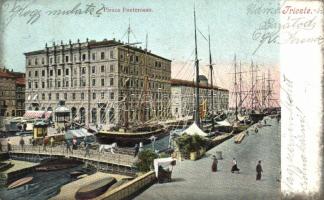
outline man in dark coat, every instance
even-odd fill
[[[85,157],[89,156],[90,158],[90,152],[91,144],[89,142],[85,142],[85,156],[83,157]]]
[[[23,136],[21,136],[19,143],[21,147],[22,151],[24,151],[24,146],[25,142],[23,138]]]
[[[139,147],[138,144],[135,144],[134,151],[134,157],[136,157],[139,151]]]
[[[213,159],[212,157],[213,160],[211,170],[213,171],[211,172],[216,172],[217,171],[217,167],[218,161],[215,155],[213,155]]]
[[[237,162],[235,158],[234,157],[232,163],[233,161],[233,163],[231,171],[233,174],[236,170],[239,174],[240,169],[237,167]]]
[[[257,171],[256,180],[261,180],[261,173],[263,172],[261,164],[261,161],[258,161],[258,163],[256,167],[256,173]]]

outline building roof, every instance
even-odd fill
[[[176,79],[171,79],[171,86],[181,86],[194,87],[196,86],[195,82],[186,80]],[[211,89],[218,90],[227,91],[229,90],[216,86],[214,86],[212,87],[208,85],[200,84],[199,87],[202,88],[207,89]]]
[[[101,41],[89,40],[86,42],[80,43],[81,50],[82,49],[87,47],[83,46],[88,43],[89,48],[105,47],[109,47],[118,46],[128,48],[132,50],[138,51],[142,53],[146,53],[149,55],[171,62],[171,60],[165,58],[152,53],[149,51],[147,51],[144,49],[132,46],[127,45],[121,41],[111,40],[110,40],[105,39]],[[32,51],[24,53],[25,56],[32,55],[42,54],[45,53],[45,49],[41,49],[43,50]],[[73,43],[72,46],[79,43]],[[61,46],[61,44],[57,45],[55,46]],[[66,51],[68,49],[67,47]],[[59,51],[61,50],[56,50]],[[75,48],[74,46],[73,48]]]
[[[6,72],[0,71],[0,77],[3,78],[17,78],[15,76],[10,73]]]
[[[20,77],[22,78],[17,78],[16,80],[16,84],[21,85],[25,85],[26,84],[25,79],[26,78],[24,78]]]

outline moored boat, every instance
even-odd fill
[[[75,195],[75,198],[78,200],[89,199],[94,198],[102,194],[114,184],[118,181],[116,179],[112,177],[107,177],[109,178],[106,178],[98,180],[86,185],[79,188]]]
[[[16,188],[31,182],[33,179],[33,177],[29,176],[30,177],[25,177],[17,180],[13,182],[9,185],[8,184],[8,188],[7,186],[8,190]]]
[[[158,126],[151,126],[129,130],[120,129],[119,131],[111,130],[113,131],[100,131],[96,134],[97,140],[100,143],[105,144],[115,142],[120,146],[132,146],[141,142],[145,144],[151,142],[150,138],[153,136],[157,138],[160,138],[168,134],[168,131],[162,126],[156,125]]]
[[[65,159],[51,159],[53,160],[48,160],[41,162],[41,164],[36,167],[35,170],[41,172],[43,172],[52,171],[65,169],[75,167],[81,164],[82,163],[81,161]]]
[[[10,162],[5,162],[7,163],[0,163],[0,171],[4,171],[12,167],[13,166],[15,165]]]
[[[86,174],[86,172],[79,170],[75,171],[74,171],[70,173],[70,177],[72,178],[76,178],[84,174]]]

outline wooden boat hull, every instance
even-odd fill
[[[0,163],[0,171],[4,171],[14,166],[14,163],[13,165],[10,161],[9,163]]]
[[[8,184],[8,188],[7,186],[8,190],[16,188],[31,182],[33,179],[33,177],[29,176],[31,177],[26,177],[19,179],[15,181],[9,185]]]
[[[261,120],[262,120],[265,115],[266,114],[260,113],[252,113],[248,116],[250,116],[251,120],[255,123]]]
[[[97,140],[99,143],[103,144],[107,144],[115,142],[120,146],[133,146],[138,143],[142,142],[145,144],[151,142],[150,137],[154,136],[157,139],[161,138],[168,134],[168,131],[165,129],[158,129],[153,131],[147,132],[141,132],[127,133],[107,132],[100,132],[96,134]]]
[[[43,172],[53,171],[65,169],[75,167],[81,164],[83,162],[79,161],[72,160],[66,159],[54,159],[50,160],[46,160],[45,162],[41,162],[41,164],[35,168],[36,171]]]
[[[76,178],[84,174],[87,174],[83,171],[74,171],[70,173],[70,177],[72,178]]]
[[[98,180],[87,185],[83,186],[80,188],[78,190],[75,195],[75,198],[78,200],[89,199],[94,198],[102,194],[106,191],[114,184],[117,182],[115,178],[111,177],[109,177],[99,180]]]

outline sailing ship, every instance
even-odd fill
[[[135,109],[140,115],[141,120],[134,122],[130,124],[129,119],[129,113],[130,109],[128,106],[131,96],[129,86],[130,79],[129,78],[125,80],[124,85],[128,88],[126,93],[124,97],[120,103],[123,105],[123,123],[105,130],[102,129],[97,132],[96,136],[99,143],[108,143],[117,142],[121,146],[128,146],[140,143],[141,142],[145,143],[149,143],[152,137],[160,138],[168,134],[168,130],[165,125],[161,124],[156,121],[150,121],[147,117],[147,111],[148,109],[152,110],[152,104],[148,105],[148,75],[146,70],[144,70],[144,80],[143,89],[140,94],[139,109]],[[124,45],[128,50],[127,57],[128,65],[130,65],[130,46],[134,44],[140,44],[138,43],[130,44],[130,36],[131,30],[130,23],[127,30],[128,42]],[[148,61],[147,56],[148,52],[147,51],[148,36],[146,34],[146,45],[144,57],[144,63],[146,69]]]

